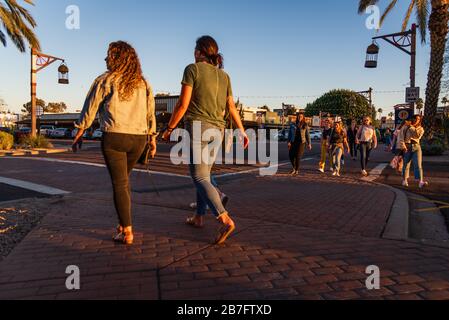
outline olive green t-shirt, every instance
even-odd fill
[[[186,67],[182,82],[183,85],[187,85],[193,88],[192,98],[185,118],[188,121],[203,121],[217,126],[221,128],[225,127],[226,123],[224,119],[227,105],[227,98],[232,96],[232,90],[230,78],[224,71],[208,63],[200,62],[201,63],[192,64]]]

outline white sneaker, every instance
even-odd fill
[[[331,175],[336,176],[338,175],[338,171],[336,170],[332,172],[334,173]]]
[[[325,170],[320,168],[321,169],[318,169],[319,172],[324,173],[325,173]]]
[[[363,170],[362,173],[363,176],[366,177],[368,176],[368,172],[365,170]]]
[[[422,189],[425,187],[426,187],[430,184],[429,183],[425,181],[421,181],[419,184],[419,188]]]
[[[409,184],[407,180],[403,180],[402,185],[404,187],[409,187]]]

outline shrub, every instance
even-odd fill
[[[0,150],[5,150],[5,151],[9,150],[13,147],[14,143],[14,137],[10,134],[4,132],[0,132]]]
[[[446,150],[444,140],[443,140],[439,138],[436,138],[431,140],[425,141],[422,142],[422,147],[423,155],[426,156],[439,156],[443,154]]]
[[[48,140],[46,137],[40,135],[35,137],[34,138],[30,136],[23,137],[20,142],[20,145],[25,148],[52,148],[53,146]]]

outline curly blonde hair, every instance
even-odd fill
[[[143,75],[140,61],[136,51],[131,45],[123,41],[118,41],[110,44],[108,52],[107,63],[110,80],[118,81],[119,98],[123,101],[127,101],[131,99],[136,89],[137,89],[145,83],[145,79]]]

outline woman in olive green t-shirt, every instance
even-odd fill
[[[214,137],[202,139],[204,132],[212,130],[218,131],[222,143],[225,124],[224,118],[227,109],[239,129],[244,142],[244,147],[247,148],[249,142],[233,99],[230,77],[223,70],[223,58],[216,42],[211,36],[203,36],[197,40],[195,51],[195,64],[188,65],[184,72],[181,95],[167,129],[163,136],[164,140],[168,141],[171,134],[184,117],[185,126],[191,137],[190,149],[191,153],[190,170],[197,192],[197,212],[194,217],[187,219],[187,224],[196,227],[203,227],[203,218],[209,207],[217,218],[223,225],[216,240],[216,244],[223,244],[235,229],[235,224],[224,207],[217,190],[211,183],[211,171],[216,158],[207,160],[194,161],[194,148],[201,147],[201,151],[207,148],[213,143],[215,144]],[[201,137],[197,137],[193,134],[201,131]],[[195,130],[200,123],[201,129]]]

